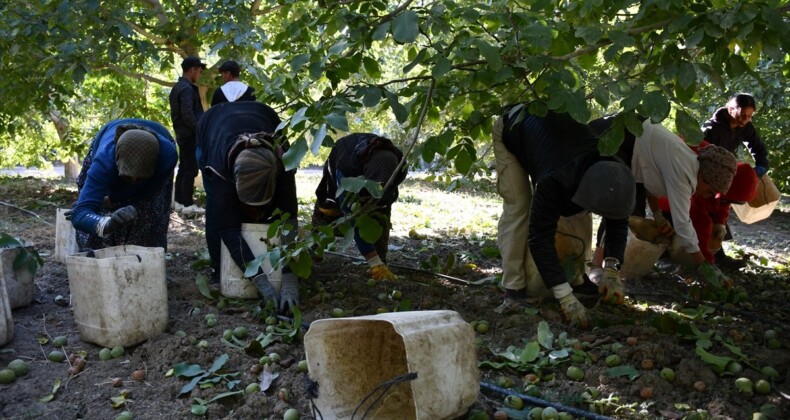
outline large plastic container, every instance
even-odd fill
[[[126,245],[95,250],[95,257],[89,257],[87,253],[80,253],[67,257],[67,266],[74,316],[82,340],[108,347],[134,345],[165,331],[168,321],[168,307],[165,268],[164,249]]]
[[[239,268],[231,256],[224,242],[222,241],[220,263],[220,289],[223,296],[231,298],[252,299],[258,298],[258,291],[254,284],[244,276],[243,270]],[[241,228],[241,233],[255,257],[267,252],[267,241],[274,245],[279,243],[278,238],[267,239],[268,224],[244,224]],[[272,266],[268,258],[264,258],[261,267],[267,275],[270,282],[276,290],[280,291],[282,275],[281,268],[276,271],[272,271]]]
[[[68,256],[78,252],[78,246],[76,240],[76,231],[71,222],[72,221],[66,220],[65,213],[72,209],[57,209],[55,236],[55,246],[54,259],[58,262],[65,264]]]
[[[768,175],[765,175],[758,180],[756,194],[754,199],[747,203],[741,204],[731,204],[735,213],[742,222],[747,224],[751,224],[768,218],[772,213],[781,199],[781,195],[778,189]]]
[[[6,286],[4,278],[0,276],[0,347],[10,342],[13,338],[13,323],[12,312],[6,290]]]
[[[625,279],[638,279],[648,274],[652,271],[655,264],[667,248],[667,244],[658,244],[638,239],[633,232],[629,229],[623,263],[620,272],[620,276]]]
[[[476,400],[479,390],[479,375],[472,327],[453,311],[414,311],[348,318],[326,319],[313,322],[303,340],[311,378],[318,383],[318,398],[314,400],[324,419],[349,419],[368,394],[374,393],[356,413],[358,419],[370,408],[367,419],[452,419],[464,414]],[[374,392],[377,386],[407,373],[416,373],[417,377]],[[371,401],[378,399],[378,403],[371,406]]]
[[[34,274],[28,268],[26,264],[18,269],[14,270],[14,262],[23,250],[22,248],[0,248],[0,275],[4,280],[6,293],[11,309],[28,306],[32,301],[34,289]]]

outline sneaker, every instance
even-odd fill
[[[716,254],[715,265],[722,270],[735,271],[739,270],[747,265],[747,259],[737,259],[730,257],[724,253],[721,252]]]
[[[180,213],[185,217],[187,218],[196,216],[201,215],[205,213],[205,209],[202,208],[194,204],[189,206],[183,207],[183,208]]]

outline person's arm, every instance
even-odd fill
[[[689,213],[697,236],[699,248],[706,261],[713,263],[714,261],[713,255],[709,249],[713,231],[713,222],[711,216],[709,204],[710,206],[711,202],[707,200],[717,200],[714,198],[706,199],[694,196],[692,199]]]
[[[555,238],[561,207],[562,209],[561,197],[564,193],[561,186],[549,179],[540,182],[535,188],[530,210],[528,241],[530,250],[538,270],[547,288],[551,289],[553,287],[568,282],[563,271],[556,251]]]
[[[627,240],[628,230],[628,219],[609,219],[605,219],[606,227],[606,234],[604,238],[605,245],[604,250],[604,258],[616,258],[619,262],[624,263],[624,257]]]
[[[745,136],[743,140],[754,159],[755,163],[755,170],[759,176],[763,176],[769,168],[768,152],[767,148],[762,140],[753,124],[749,123],[744,129]]]
[[[190,85],[188,87],[180,90],[179,93],[180,111],[184,125],[194,134],[197,130],[197,118],[194,113],[194,92]]]
[[[256,259],[251,250],[241,234],[241,210],[234,186],[219,177],[214,177],[215,182],[212,184],[214,190],[212,199],[210,202],[213,207],[212,214],[218,217],[214,222],[223,242],[227,248],[232,258],[239,268],[244,271],[248,262]]]

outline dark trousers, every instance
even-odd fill
[[[194,136],[185,138],[178,138],[177,143],[179,147],[179,165],[174,187],[174,201],[185,206],[190,206],[194,204],[193,194],[194,192],[194,180],[198,173],[198,169],[195,152],[196,150],[196,140]]]
[[[206,203],[205,226],[206,239],[210,260],[211,267],[218,276],[220,267],[221,243],[221,238],[218,230],[216,226],[216,218],[220,216],[214,214],[215,212],[213,182],[211,171],[203,169],[203,184],[206,194]]]

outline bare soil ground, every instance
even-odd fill
[[[587,300],[595,319],[595,328],[583,332],[561,323],[557,304],[549,302],[499,316],[492,311],[502,300],[494,281],[484,281],[498,272],[499,259],[484,250],[496,246],[491,237],[433,232],[427,237],[407,233],[395,207],[392,264],[418,267],[435,256],[441,264],[454,254],[448,275],[480,284],[465,284],[413,270],[393,269],[402,279],[370,285],[364,264],[334,255],[316,264],[311,277],[301,286],[303,322],[331,317],[333,308],[342,308],[347,316],[375,314],[380,311],[446,309],[457,311],[468,322],[488,321],[488,332],[478,334],[477,349],[482,381],[588,412],[620,418],[749,418],[767,403],[763,410],[775,418],[790,417],[790,283],[788,279],[790,248],[790,212],[777,210],[769,220],[748,226],[730,219],[738,246],[728,246],[729,254],[754,254],[748,268],[731,273],[736,291],[714,300],[687,281],[689,277],[672,269],[627,284],[628,304],[618,307]],[[31,371],[11,384],[0,385],[0,418],[111,419],[128,410],[138,419],[192,418],[192,407],[228,391],[243,390],[248,384],[262,381],[260,359],[221,339],[225,330],[243,326],[249,330],[246,343],[266,332],[268,314],[254,301],[211,300],[200,293],[195,280],[206,268],[193,268],[205,246],[202,221],[172,215],[166,269],[172,281],[168,282],[169,322],[167,331],[126,350],[122,357],[102,362],[99,358],[101,347],[81,340],[70,306],[56,304],[56,296],[69,297],[69,281],[66,266],[53,261],[56,208],[69,206],[77,196],[71,185],[34,178],[0,178],[1,201],[36,213],[40,219],[7,205],[0,205],[0,230],[33,243],[46,262],[36,275],[33,304],[13,311],[15,339],[0,349],[0,369],[14,359],[26,359]],[[269,366],[277,377],[266,392],[237,393],[206,404],[206,418],[280,418],[292,406],[305,418],[312,418],[305,374],[298,370],[298,362],[306,357],[299,335],[292,341],[278,334],[263,353],[278,353],[282,358]],[[229,357],[220,371],[239,383],[229,390],[226,381],[179,395],[187,380],[166,374],[179,363],[196,364],[207,370],[224,353]],[[88,363],[80,374],[69,375],[69,362],[57,363],[47,360],[55,336],[67,336],[66,354],[83,354]],[[465,417],[490,418],[503,406],[504,394],[484,389]],[[735,378],[767,379],[772,388],[767,394],[747,395],[735,389]],[[534,358],[521,352],[531,343],[547,339],[537,333],[543,320],[554,336],[552,357],[544,346]],[[583,379],[574,381],[565,373],[571,364],[583,370]],[[660,369],[669,367],[677,374],[673,383],[661,377]],[[614,370],[605,362],[610,355],[620,356],[620,370]],[[145,380],[132,380],[132,371],[145,369]],[[209,327],[204,315],[216,314],[217,324]],[[779,373],[772,378],[762,371],[768,365]],[[517,361],[501,356],[510,347]],[[525,418],[525,412],[510,411],[511,418]],[[287,399],[277,397],[280,389],[288,389]],[[121,378],[122,386],[114,387],[112,378]]]

